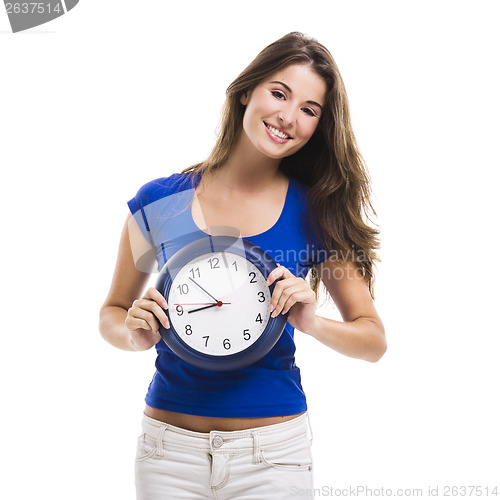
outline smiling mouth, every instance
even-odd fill
[[[273,134],[282,139],[291,139],[293,138],[280,130],[265,122],[264,123],[265,125]]]

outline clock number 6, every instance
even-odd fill
[[[231,347],[229,339],[224,339],[223,344],[224,348],[227,350],[229,350]]]

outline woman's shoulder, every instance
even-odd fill
[[[189,173],[174,173],[169,176],[157,178],[142,185],[138,190],[135,198],[141,201],[142,206],[155,202],[164,197],[190,189],[194,189],[196,177]]]

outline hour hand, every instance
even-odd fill
[[[186,312],[190,313],[202,310],[213,307],[217,306],[220,307],[223,305],[228,305],[231,303],[225,303],[221,301],[217,301],[217,302],[211,304],[207,304],[202,307],[194,309],[193,309]]]
[[[195,312],[206,309],[220,305],[217,303],[219,302],[212,304],[204,306],[199,308],[193,309],[186,311],[189,313]]]

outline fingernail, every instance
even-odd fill
[[[274,309],[274,305],[271,303],[269,306],[269,312],[272,312]]]
[[[271,315],[271,317],[275,317],[279,314],[278,311],[275,310]]]
[[[269,286],[270,282],[270,281],[268,278],[266,281],[266,285]]]
[[[164,309],[168,308],[168,305],[166,301],[165,300],[162,304],[162,306]]]

